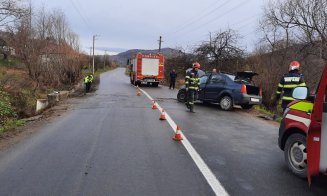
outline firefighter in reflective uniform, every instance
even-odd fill
[[[193,64],[193,69],[186,74],[185,81],[186,88],[187,98],[185,103],[188,109],[190,109],[190,112],[194,112],[194,101],[198,91],[199,90],[200,80],[198,76],[198,71],[200,68],[200,64],[196,62],[194,63]]]
[[[94,79],[92,74],[88,74],[84,79],[85,87],[85,93],[89,92],[91,87],[91,83],[93,82],[93,78]]]
[[[289,66],[289,72],[282,77],[279,84],[278,83],[278,88],[276,92],[276,103],[280,98],[282,99],[282,103],[281,105],[283,109],[283,111],[286,109],[288,104],[294,100],[295,100],[292,96],[292,92],[295,87],[302,86],[306,86],[303,75],[299,73],[300,63],[297,61],[292,61]]]

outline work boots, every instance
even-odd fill
[[[195,113],[194,110],[194,105],[192,104],[190,104],[189,107],[191,113]]]

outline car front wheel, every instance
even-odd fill
[[[296,175],[301,178],[306,178],[307,176],[307,157],[306,138],[304,135],[296,133],[297,134],[292,134],[287,140],[285,145],[284,154],[285,160],[287,164],[289,169]]]
[[[177,95],[177,100],[180,102],[185,102],[186,96],[186,92],[184,91],[179,91]]]
[[[229,96],[225,96],[221,98],[219,102],[220,106],[222,109],[227,111],[232,109],[233,105],[233,102],[231,97]]]

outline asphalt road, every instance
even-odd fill
[[[159,121],[159,111],[151,109],[152,102],[143,94],[136,97],[136,91],[124,74],[124,69],[117,69],[111,72],[102,74],[100,86],[93,96],[89,96],[78,105],[37,132],[31,137],[4,151],[0,152],[0,195],[185,195],[214,195],[214,192],[197,166],[182,144],[172,140],[173,131],[167,121]],[[278,127],[255,117],[239,109],[229,112],[219,110],[218,106],[197,104],[195,108],[196,113],[189,113],[184,105],[176,101],[177,90],[171,90],[161,86],[157,88],[141,87],[151,96],[157,100],[159,104],[182,129],[183,133],[187,138],[219,181],[230,195],[327,195],[327,182],[326,177],[315,178],[310,189],[305,180],[299,179],[288,171],[284,162],[283,155],[277,145]]]

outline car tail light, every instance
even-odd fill
[[[260,86],[259,95],[260,96],[262,96],[262,88]]]
[[[246,94],[247,94],[247,92],[246,85],[244,83],[241,87],[241,91],[240,89],[241,93]]]

